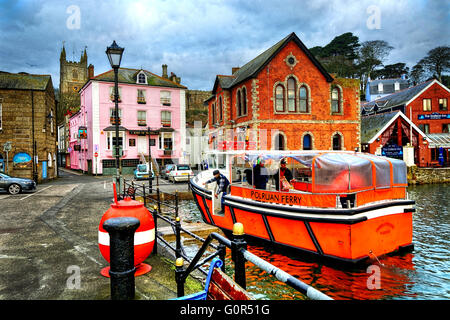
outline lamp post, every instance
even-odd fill
[[[111,46],[107,47],[106,51],[110,64],[114,71],[114,91],[115,113],[115,144],[114,146],[115,150],[115,154],[116,162],[115,160],[116,172],[116,185],[119,187],[115,189],[120,192],[120,169],[119,138],[119,119],[118,115],[119,111],[118,104],[119,97],[118,84],[118,72],[120,65],[124,48],[119,47],[114,40]]]

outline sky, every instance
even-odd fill
[[[384,40],[394,47],[384,64],[403,62],[411,68],[432,49],[438,46],[450,46],[450,33],[448,27],[450,20],[450,0],[362,0],[358,1],[342,0],[249,0],[245,1],[229,0],[97,0],[93,1],[57,0],[0,0],[0,71],[51,74],[54,87],[59,87],[59,60],[61,49],[64,43],[68,60],[79,61],[82,51],[87,47],[88,63],[94,65],[96,75],[111,69],[105,51],[114,39],[120,47],[125,47],[121,67],[142,68],[161,76],[163,64],[167,64],[169,75],[171,71],[181,78],[182,84],[193,90],[212,90],[216,74],[231,74],[232,67],[240,67],[293,31],[308,48],[327,45],[334,37],[349,31],[359,37],[360,42],[371,40]]]

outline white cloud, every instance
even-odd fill
[[[232,67],[242,65],[290,33],[295,32],[307,46],[325,45],[336,36],[346,32],[353,32],[362,41],[378,39],[385,40],[395,48],[386,63],[405,62],[411,67],[433,47],[450,44],[448,33],[444,29],[449,21],[447,1],[427,1],[419,0],[383,1],[317,0],[311,1],[291,0],[281,1],[195,0],[83,1],[39,0],[31,1],[1,1],[0,20],[2,50],[0,52],[0,70],[14,72],[51,73],[55,87],[59,82],[59,53],[64,40],[68,58],[78,60],[82,50],[87,46],[89,63],[94,64],[96,74],[110,69],[104,50],[114,40],[125,48],[123,65],[127,67],[142,67],[161,75],[161,64],[168,63],[169,73],[173,72],[182,78],[182,83],[192,89],[211,90],[215,74],[230,74]],[[379,6],[381,15],[381,30],[369,30],[366,23],[368,16],[366,9],[371,5]],[[65,26],[69,15],[66,11],[70,5],[79,6],[81,15],[80,30],[70,30]]]

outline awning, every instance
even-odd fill
[[[450,148],[450,133],[436,133],[434,134],[426,134],[427,138],[429,138],[429,148],[438,148],[436,147]]]
[[[116,127],[114,126],[110,126],[105,128],[104,127],[103,131],[115,131],[116,129]],[[128,131],[128,129],[122,126],[119,126],[119,131]]]

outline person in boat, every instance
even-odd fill
[[[269,176],[268,173],[267,168],[264,167],[264,159],[258,158],[257,162],[253,169],[253,184],[254,188],[259,189],[265,190],[268,180]]]
[[[227,193],[227,189],[230,184],[229,180],[222,174],[221,174],[219,170],[215,169],[213,172],[214,177],[211,179],[203,183],[203,185],[205,185],[211,183],[216,182],[218,187],[216,190],[215,194],[215,198],[218,198],[219,194],[222,193],[221,202],[221,207],[222,213],[224,210],[224,197]]]
[[[281,191],[286,191],[289,189],[284,187],[283,186],[283,181],[287,181],[289,184],[292,179],[293,179],[293,175],[291,171],[286,165],[286,161],[287,160],[283,159],[280,162],[280,167],[276,174],[274,176],[275,183],[276,189],[278,192],[281,188]]]

